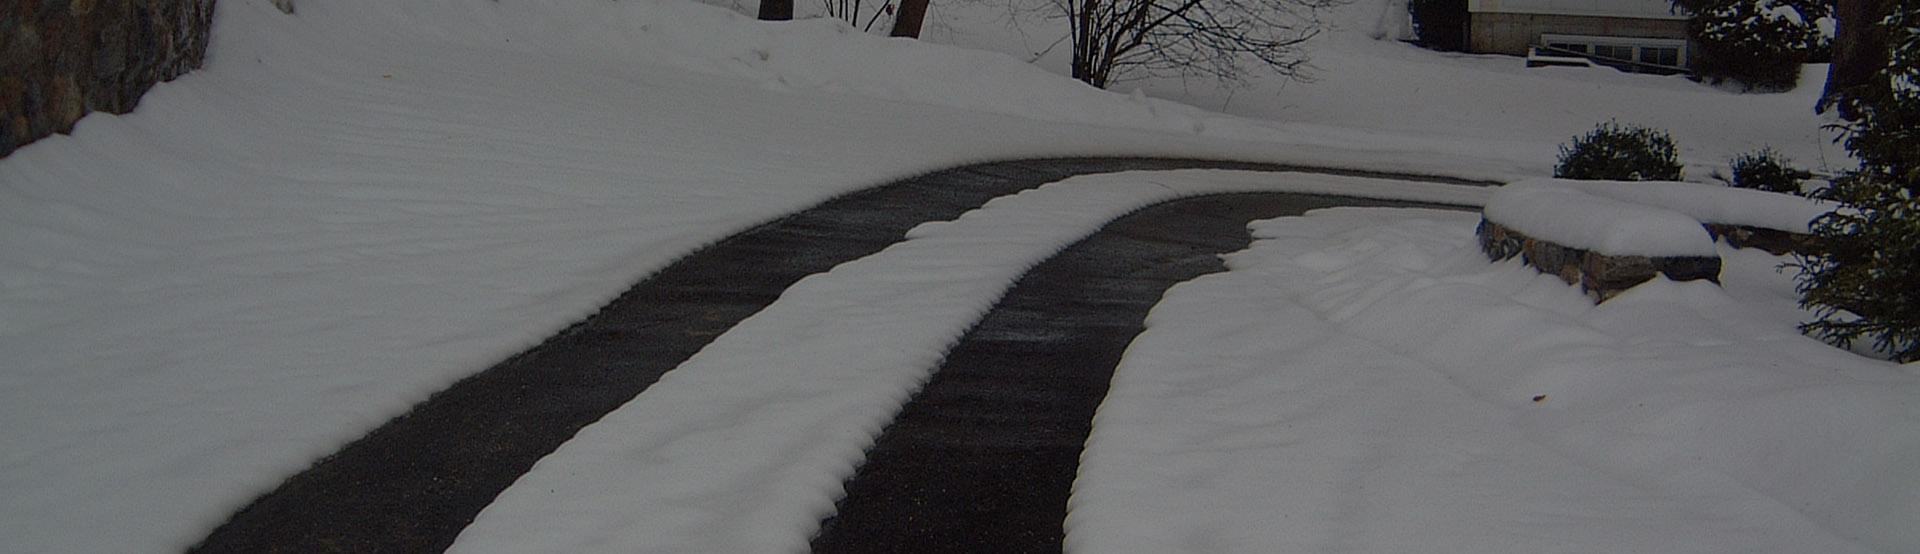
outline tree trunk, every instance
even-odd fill
[[[1874,74],[1884,70],[1889,62],[1889,48],[1884,36],[1876,30],[1878,23],[1890,13],[1893,3],[1889,0],[1839,0],[1835,13],[1837,24],[1836,34],[1832,44],[1833,58],[1827,82],[1819,106],[1822,110],[1835,104],[1848,89],[1868,83]]]
[[[1467,28],[1469,17],[1466,0],[1414,0],[1410,5],[1418,40],[1425,46],[1444,51],[1465,51],[1467,47]]]
[[[785,21],[793,19],[793,0],[762,0],[759,7],[758,18],[762,20],[777,21]]]
[[[1106,84],[1104,77],[1096,74],[1096,69],[1099,64],[1096,53],[1104,35],[1098,30],[1103,28],[1103,23],[1095,18],[1094,14],[1099,5],[1099,0],[1081,0],[1079,12],[1069,14],[1074,19],[1073,36],[1074,53],[1072,63],[1072,77],[1095,87],[1104,89]]]
[[[889,36],[900,37],[919,38],[924,17],[929,5],[929,0],[901,0],[894,25]]]

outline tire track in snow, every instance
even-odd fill
[[[870,449],[866,462],[846,484],[846,494],[811,543],[815,554],[882,553],[1061,553],[1068,499],[1093,417],[1124,350],[1143,329],[1146,315],[1171,285],[1225,269],[1218,255],[1243,249],[1251,242],[1245,226],[1253,220],[1301,214],[1310,209],[1337,206],[1448,206],[1289,193],[1254,193],[1205,196],[1162,203],[1118,220],[1029,271],[953,349],[929,382],[911,399]]]
[[[986,163],[938,172],[847,195],[732,236],[679,261],[642,281],[593,316],[566,329],[533,348],[459,382],[296,475],[235,513],[189,552],[442,552],[479,511],[536,462],[588,425],[646,390],[651,384],[736,323],[770,303],[797,279],[886,248],[922,221],[950,219],[991,199],[1074,175],[1134,170],[1217,168],[1276,171],[1300,168],[1204,160],[1083,158]],[[1342,174],[1375,175],[1369,172],[1332,170]]]

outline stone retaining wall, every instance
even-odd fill
[[[1809,247],[1809,235],[1799,234],[1778,230],[1732,225],[1708,223],[1704,225],[1714,238],[1724,241],[1736,248],[1754,248],[1766,251],[1774,255],[1784,255],[1790,253],[1805,253]]]
[[[1677,281],[1706,280],[1718,283],[1721,261],[1718,257],[1661,257],[1609,255],[1565,246],[1533,238],[1507,227],[1483,218],[1477,231],[1482,249],[1493,261],[1503,261],[1518,256],[1527,264],[1544,273],[1557,276],[1567,283],[1577,285],[1597,302],[1603,302],[1658,275]]]
[[[0,18],[0,126],[0,158],[25,144],[57,132],[67,132],[88,112],[128,113],[154,84],[171,79],[200,66],[208,44],[214,0],[13,0]]]

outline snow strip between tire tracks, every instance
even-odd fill
[[[831,513],[841,483],[859,464],[865,449],[956,341],[1025,271],[1100,226],[1147,205],[1197,195],[1243,192],[1291,192],[1481,205],[1489,192],[1485,188],[1298,173],[1185,170],[1080,176],[994,201],[953,221],[924,223],[888,249],[805,279],[669,373],[643,395],[590,426],[519,479],[465,529],[450,553],[621,551],[662,552],[801,552],[821,519]]]

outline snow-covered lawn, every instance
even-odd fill
[[[1229,258],[1230,271],[1177,286],[1155,310],[1117,373],[1085,455],[1067,531],[1073,552],[1904,552],[1920,544],[1920,500],[1909,464],[1920,451],[1912,376],[1798,336],[1786,301],[1792,282],[1772,272],[1777,257],[1729,250],[1728,288],[1659,279],[1596,307],[1577,290],[1513,261],[1492,265],[1479,256],[1472,214],[1430,211],[1337,209],[1256,224],[1253,248]]]
[[[1785,94],[1741,95],[1710,89],[1676,76],[1631,75],[1604,68],[1526,68],[1520,57],[1436,53],[1407,46],[1395,40],[1410,33],[1404,0],[1356,0],[1320,16],[1334,30],[1304,45],[1311,57],[1310,83],[1295,83],[1278,76],[1253,76],[1248,88],[1222,87],[1213,82],[1148,79],[1116,83],[1114,90],[1141,89],[1156,96],[1260,120],[1261,126],[1283,133],[1286,141],[1311,140],[1367,150],[1429,151],[1442,144],[1516,161],[1535,177],[1549,174],[1560,145],[1610,119],[1669,131],[1677,143],[1690,180],[1705,180],[1713,169],[1723,170],[1732,156],[1771,146],[1802,165],[1816,169],[1844,169],[1853,164],[1820,126],[1830,121],[1811,112],[1827,70],[1823,65],[1808,66],[1801,89]],[[936,11],[958,28],[938,37],[971,47],[998,50],[1029,59],[1063,33],[1065,21],[1022,18],[1014,29],[1001,2],[936,2]],[[1071,49],[1061,45],[1037,62],[1058,72],[1066,72]],[[1046,0],[1006,0],[1027,6]]]
[[[1223,115],[1152,98],[1095,91],[1000,54],[860,35],[825,21],[767,24],[682,0],[499,2],[493,0],[303,1],[291,17],[260,0],[220,2],[207,68],[153,89],[133,115],[89,115],[71,135],[42,140],[0,161],[0,552],[173,552],[185,547],[254,495],[437,390],[543,338],[678,256],[748,226],[853,189],[928,170],[986,159],[1087,154],[1190,155],[1518,180],[1547,174],[1556,144],[1608,117],[1671,128],[1696,169],[1768,143],[1812,164],[1823,147],[1807,93],[1750,97],[1609,70],[1521,70],[1514,59],[1440,55],[1370,38],[1392,2],[1365,0],[1346,7],[1318,54],[1321,82],[1237,93]],[[1856,358],[1794,335],[1790,287],[1765,260],[1739,253],[1727,289],[1660,283],[1593,309],[1562,284],[1474,257],[1467,215],[1338,211],[1262,225],[1263,241],[1225,273],[1176,290],[1123,368],[1094,440],[1071,528],[1076,551],[1205,552],[1230,540],[1240,551],[1453,550],[1916,551],[1920,475],[1901,470],[1920,455],[1920,380],[1897,366]],[[778,513],[779,527],[718,518],[724,544],[792,545],[839,483],[845,452],[789,468],[810,513]],[[636,468],[572,454],[597,448],[582,442],[552,460],[606,473]],[[924,258],[956,225],[927,227],[899,248]],[[482,522],[552,516],[539,502],[515,501]],[[927,321],[933,341],[983,300],[953,297],[954,320]],[[1082,233],[1116,207],[1089,202],[1051,207],[1087,217]],[[724,344],[774,344],[793,337],[744,327]],[[750,508],[785,496],[692,499],[693,503]],[[626,512],[590,511],[578,521],[635,526]],[[1153,390],[1200,390],[1240,381],[1237,399]],[[800,452],[751,432],[738,448]],[[1181,188],[1256,187],[1217,174]],[[1172,432],[1104,420],[1153,415]],[[692,362],[672,383],[711,379]],[[466,547],[489,552],[488,528],[481,526]],[[845,304],[864,292],[843,289],[817,301]],[[1366,370],[1311,367],[1310,360],[1344,360]],[[1324,333],[1330,340],[1294,342],[1291,331]],[[579,535],[529,547],[564,551]],[[1029,256],[975,245],[968,253]],[[648,535],[664,545],[698,537]],[[1031,196],[995,206],[1017,212]]]

